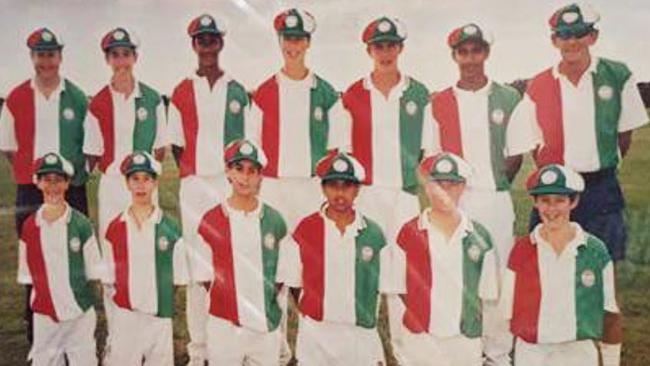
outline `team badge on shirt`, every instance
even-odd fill
[[[491,117],[492,122],[499,125],[503,123],[505,119],[505,114],[503,110],[501,109],[496,109],[492,112]]]
[[[320,121],[322,121],[324,115],[323,110],[320,106],[316,106],[318,107],[315,107],[313,114],[315,120]]]
[[[581,280],[582,284],[586,287],[591,287],[595,284],[596,278],[595,274],[592,270],[588,269],[584,271],[583,271],[581,275]]]
[[[264,245],[266,248],[271,250],[275,248],[275,245],[276,241],[275,236],[271,233],[267,233],[264,238]]]
[[[241,105],[239,101],[236,100],[232,100],[229,105],[229,109],[231,113],[236,114],[238,114],[239,113],[241,109]]]
[[[364,246],[362,249],[361,255],[363,260],[366,262],[367,262],[371,261],[374,255],[374,251],[372,247],[368,246]]]
[[[611,86],[607,85],[602,85],[598,90],[597,92],[600,99],[604,100],[608,100],[612,99],[614,92],[613,88]]]
[[[415,112],[416,114],[418,108],[416,103],[413,101],[408,101],[405,107],[407,113],[411,116],[415,115]]]
[[[158,242],[158,246],[160,251],[165,251],[167,250],[169,246],[169,242],[167,238],[163,236],[159,238]]]
[[[143,121],[147,119],[148,115],[148,111],[143,107],[139,107],[137,111],[137,117],[139,121]]]
[[[467,253],[470,260],[474,262],[478,262],[480,258],[481,254],[481,249],[478,245],[474,244],[468,248]]]
[[[70,240],[69,244],[70,248],[73,252],[79,252],[79,251],[81,248],[81,242],[79,238],[78,237],[74,237]]]
[[[65,108],[63,111],[63,115],[64,119],[70,121],[74,119],[75,118],[75,114],[72,108]]]

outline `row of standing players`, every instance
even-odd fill
[[[363,188],[353,206],[379,224],[388,244],[400,243],[402,225],[419,212],[417,168],[422,154],[429,156],[440,149],[453,153],[452,168],[466,159],[474,169],[459,204],[469,217],[483,224],[491,235],[502,286],[511,267],[514,216],[508,188],[521,163],[521,154],[532,150],[538,167],[556,162],[580,173],[587,186],[571,217],[606,243],[613,260],[623,259],[626,238],[622,218],[623,199],[616,178],[616,166],[629,147],[632,130],[648,122],[629,70],[622,63],[590,56],[589,48],[597,41],[596,17],[573,4],[560,9],[551,16],[552,40],[563,60],[531,80],[523,97],[511,88],[489,80],[483,70],[491,45],[477,25],[471,24],[453,30],[448,39],[454,61],[460,66],[459,83],[430,97],[424,85],[400,72],[397,64],[406,36],[405,27],[396,19],[384,17],[370,23],[361,36],[374,63],[373,73],[355,83],[340,97],[327,82],[309,71],[304,60],[316,24],[311,14],[294,8],[278,15],[274,22],[285,60],[283,69],[260,86],[250,99],[244,88],[222,72],[217,61],[224,44],[224,33],[210,15],[199,16],[187,28],[200,64],[196,74],[180,83],[173,93],[166,123],[159,94],[133,77],[132,68],[137,58],[136,47],[125,28],[114,29],[102,39],[102,48],[114,73],[110,84],[95,96],[88,107],[80,90],[58,76],[61,48],[53,32],[43,28],[28,38],[37,76],[11,91],[0,119],[0,149],[9,153],[18,186],[16,207],[38,206],[43,196],[33,183],[33,159],[50,151],[58,152],[76,168],[67,195],[71,204],[87,212],[85,200],[86,158],[102,172],[98,191],[100,237],[103,242],[111,221],[129,205],[131,195],[120,169],[120,161],[134,151],[148,151],[161,160],[165,145],[171,144],[180,169],[181,185],[179,194],[184,240],[200,252],[202,239],[198,229],[206,211],[228,196],[224,160],[217,158],[225,147],[245,136],[260,143],[269,160],[260,171],[266,177],[260,193],[263,200],[279,210],[290,227],[295,227],[323,201],[316,176],[318,163],[331,150],[349,151],[363,169]],[[458,263],[437,247],[444,261],[432,256],[426,286],[410,309],[408,297],[388,296],[389,323],[394,354],[405,365],[408,346],[430,344],[425,349],[446,350],[441,362],[475,364],[453,358],[476,353],[452,351],[475,349],[486,356],[486,364],[508,364],[513,340],[494,300],[482,302],[483,332],[467,328],[472,307],[470,299],[451,301],[471,283],[459,285]],[[537,311],[523,333],[510,326],[517,339],[517,350],[526,350],[547,365],[550,357],[578,357],[584,365],[585,339],[603,338],[602,357],[616,360],[620,351],[620,320],[610,302],[597,311],[578,305],[585,289],[571,288],[575,281],[566,276],[575,272],[584,288],[606,288],[605,276],[572,257],[561,267],[538,254],[537,278],[536,297],[523,308]],[[321,290],[320,315],[307,315],[301,329],[315,329],[321,339],[333,338],[322,351],[333,357],[322,362],[348,364],[329,351],[348,345],[358,351],[358,342],[339,337],[347,321],[363,328],[364,320],[351,318],[341,309],[362,308],[353,304],[341,305],[340,293],[331,300],[324,289],[346,284],[329,281],[321,262],[321,279],[312,284]],[[206,289],[194,283],[188,287],[187,317],[191,340],[188,349],[192,363],[201,364],[209,352],[208,312],[205,306]],[[247,347],[255,343],[240,321],[230,313],[220,316],[239,326],[242,338],[225,348],[251,359]],[[237,313],[255,302],[250,298],[241,305],[229,297],[214,308]],[[105,291],[107,314],[119,313],[118,294]],[[585,318],[606,320],[605,334],[593,329],[584,332]],[[559,318],[556,311],[568,303],[575,303],[576,312]],[[133,332],[143,324],[133,319],[121,323]],[[18,209],[16,226],[21,226],[29,211]],[[345,266],[340,257],[333,275],[342,276]],[[471,245],[467,252],[469,262],[475,263],[476,249]],[[539,230],[540,240],[563,239]],[[360,224],[357,220],[338,227],[346,240],[346,226]],[[109,336],[110,349],[125,338]],[[536,210],[531,217],[531,230],[540,220]],[[361,259],[374,256],[362,247],[358,254]],[[399,258],[401,252],[390,245],[390,257]],[[287,348],[283,341],[282,363],[287,363]],[[403,337],[406,328],[421,337]],[[554,176],[569,176],[556,166]],[[545,280],[551,288],[564,286],[546,294]],[[444,233],[442,239],[464,241]],[[451,276],[448,281],[431,281],[440,277]],[[231,225],[230,240],[238,235]],[[576,228],[571,238],[583,237]],[[48,117],[58,123],[42,124]],[[152,292],[145,292],[149,306]]]

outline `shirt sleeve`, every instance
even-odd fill
[[[103,137],[99,126],[99,122],[97,118],[92,114],[89,110],[83,123],[84,127],[84,133],[83,152],[88,155],[101,156],[104,152],[104,148]]]
[[[604,302],[604,310],[608,312],[615,313],[619,313],[619,307],[618,307],[615,295],[615,289],[614,270],[613,261],[610,260],[609,262],[603,270],[603,280]]]
[[[115,266],[112,245],[108,239],[100,240],[101,245],[103,265],[103,271],[101,278],[101,282],[106,285],[111,285],[115,283]]]
[[[176,242],[174,246],[173,261],[173,268],[174,278],[173,280],[175,285],[186,285],[190,283],[190,278],[188,260],[187,252],[185,243],[181,238]]]
[[[5,103],[0,112],[0,150],[5,151],[17,151],[17,143],[15,135],[15,120],[13,115],[11,111],[8,107],[5,100]]]
[[[341,98],[340,97],[330,109],[328,117],[330,125],[328,140],[328,150],[338,149],[340,151],[351,151],[352,144],[351,139],[351,132],[352,120],[350,114],[343,106]]]
[[[260,108],[251,100],[249,107],[244,109],[245,116],[244,117],[244,130],[245,138],[252,141],[261,146],[262,124],[263,118],[263,114]]]
[[[484,300],[497,300],[499,295],[499,281],[497,261],[494,248],[485,253],[483,263],[479,285],[479,297]]]
[[[280,253],[276,278],[276,283],[282,283],[289,287],[299,288],[302,287],[302,264],[300,256],[300,248],[293,238],[289,237],[284,239],[280,243]]]
[[[424,157],[433,155],[441,150],[439,131],[437,122],[434,120],[432,112],[432,104],[428,103],[425,108],[424,112],[422,138],[421,145],[424,152]]]
[[[168,110],[167,123],[167,144],[171,145],[175,145],[181,147],[185,147],[184,129],[183,131],[182,118],[180,112],[174,104],[170,103]]]
[[[159,105],[156,108],[156,115],[157,119],[156,130],[156,137],[154,141],[153,149],[157,149],[165,147],[167,144],[167,132],[166,134],[167,126],[167,116],[166,116],[164,103],[161,101]]]
[[[214,271],[211,259],[212,255],[210,246],[199,235],[198,240],[192,242],[195,244],[186,246],[187,255],[190,266],[189,274],[192,281],[197,283],[208,282],[212,282],[214,278]]]
[[[535,149],[538,145],[542,143],[541,133],[537,124],[535,106],[531,99],[526,94],[513,111],[507,127],[506,134],[506,152],[508,156],[513,156],[525,153]]]
[[[20,239],[19,243],[18,254],[18,267],[17,282],[20,284],[31,284],[32,282],[31,274],[30,274],[27,262],[26,243]]]
[[[380,265],[379,292],[387,294],[402,294],[406,293],[406,256],[402,248],[395,244],[389,244],[382,249],[380,253]]]
[[[503,274],[502,281],[501,295],[499,299],[498,306],[499,311],[505,319],[511,319],[513,310],[514,300],[514,290],[516,275],[514,271],[509,268],[506,268]]]
[[[90,280],[100,280],[104,275],[105,270],[104,265],[100,252],[99,245],[97,241],[96,237],[93,233],[87,240],[83,247],[83,252],[86,278]]]
[[[642,100],[640,93],[637,88],[637,83],[633,75],[631,76],[625,84],[621,94],[621,113],[618,130],[620,132],[626,132],[641,127],[649,122],[648,114]]]

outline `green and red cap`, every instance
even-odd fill
[[[35,51],[44,51],[61,50],[64,46],[53,32],[47,28],[44,27],[36,30],[29,35],[26,43],[30,50]]]
[[[162,173],[162,166],[150,153],[143,151],[136,151],[124,158],[120,166],[121,173],[127,177],[136,172],[144,172],[149,174],[156,178]]]
[[[338,180],[352,182],[356,184],[361,184],[365,179],[365,170],[359,161],[352,155],[348,153],[333,151],[331,151],[316,164],[316,175],[320,177],[322,182],[325,183],[329,181]]]
[[[391,18],[384,16],[371,22],[365,29],[362,35],[362,41],[367,44],[382,42],[395,42],[402,43],[407,37],[407,31],[405,25],[395,18]]]
[[[208,14],[202,14],[192,20],[188,26],[187,31],[188,35],[193,38],[202,34],[211,34],[222,37],[226,34],[226,31],[224,25],[220,23],[212,16]]]
[[[224,162],[228,165],[244,160],[251,161],[261,168],[265,167],[267,163],[267,158],[264,152],[257,144],[250,140],[242,139],[238,139],[227,145],[224,154]]]
[[[436,155],[425,158],[419,165],[419,172],[424,178],[430,181],[441,181],[466,182],[472,173],[472,168],[466,161],[459,156],[448,152],[444,152]]]
[[[584,180],[580,174],[565,166],[557,164],[549,164],[537,170],[531,174],[527,180],[526,185],[529,194],[534,196],[539,195],[557,194],[560,195],[572,195],[580,193],[584,190]]]
[[[57,174],[69,178],[73,177],[74,173],[74,167],[69,161],[59,154],[54,152],[52,152],[44,155],[40,158],[34,161],[33,166],[35,179],[43,175],[51,173]]]
[[[282,36],[303,37],[310,38],[312,33],[316,30],[316,22],[314,17],[308,12],[300,9],[293,8],[282,12],[275,17],[274,22],[274,27],[277,33]]]
[[[579,5],[574,3],[563,7],[555,11],[548,22],[554,35],[563,39],[567,39],[572,37],[581,38],[596,30],[595,25],[600,19],[600,16],[593,8]]]
[[[133,38],[133,37],[124,27],[118,27],[106,33],[101,42],[101,47],[104,52],[107,52],[113,48],[120,47],[124,47],[129,48],[135,50],[138,46],[137,42]]]
[[[492,38],[487,35],[484,32],[478,25],[473,23],[469,23],[453,30],[448,36],[447,42],[449,47],[453,49],[468,41],[474,41],[482,44],[489,47],[492,42]]]

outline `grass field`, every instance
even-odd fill
[[[620,175],[627,200],[626,214],[630,235],[628,260],[620,265],[618,283],[620,304],[624,314],[624,329],[623,366],[646,366],[650,364],[650,128],[645,128],[634,135],[634,144],[621,169]],[[14,187],[10,168],[5,159],[0,159],[0,264],[0,350],[0,365],[24,365],[28,349],[22,323],[24,291],[15,281],[17,248],[17,241],[14,229]],[[161,183],[161,204],[165,211],[178,219],[178,182],[174,165],[169,159],[165,163],[166,170]],[[188,338],[185,326],[184,305],[184,291],[178,291],[177,300],[180,311],[176,318],[174,335],[177,365],[184,365],[187,360],[185,345]],[[517,231],[524,234],[530,202],[522,190],[522,182],[530,169],[528,161],[517,179],[514,193],[518,222]],[[96,219],[96,176],[89,185],[92,219]],[[97,333],[101,348],[105,336],[105,324],[101,315]]]

